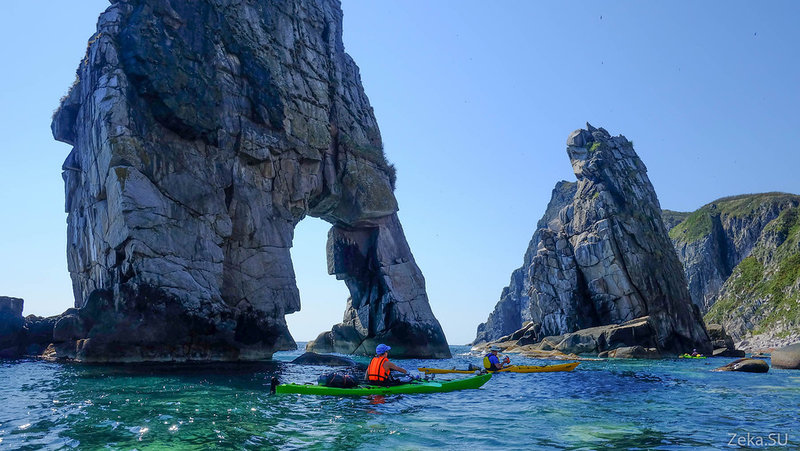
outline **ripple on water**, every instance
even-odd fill
[[[436,394],[349,398],[291,395],[269,396],[269,379],[275,375],[284,381],[310,382],[329,368],[297,366],[281,362],[246,368],[141,368],[52,364],[34,361],[0,365],[0,445],[9,449],[76,448],[161,448],[205,449],[215,446],[250,449],[374,449],[377,445],[393,449],[462,449],[467,446],[508,449],[555,448],[581,449],[610,448],[683,448],[724,447],[732,433],[788,432],[790,443],[800,447],[798,408],[800,397],[799,378],[790,371],[772,371],[766,374],[713,373],[709,370],[728,362],[721,359],[713,362],[655,361],[584,362],[572,373],[497,374],[480,390]],[[453,347],[454,359],[398,361],[408,369],[419,366],[462,367],[479,362],[480,356],[469,354],[467,347]],[[549,362],[515,357],[517,364],[541,364]],[[276,358],[290,360],[299,352],[278,354]]]

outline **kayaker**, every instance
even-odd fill
[[[510,361],[510,360],[507,356],[502,363],[497,355],[501,348],[496,346],[492,346],[489,353],[484,357],[484,368],[489,371],[496,371],[505,368]]]
[[[702,355],[698,353],[696,349],[693,349],[692,353],[691,354],[692,357],[698,357]]]
[[[388,360],[388,353],[391,347],[385,344],[379,344],[376,348],[376,355],[371,361],[366,372],[366,379],[370,384],[379,385],[395,385],[399,382],[392,379],[391,371],[397,371],[408,375],[408,371],[394,364]]]

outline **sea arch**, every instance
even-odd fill
[[[274,351],[295,347],[284,316],[301,308],[290,252],[295,226],[308,215],[331,223],[326,249],[329,273],[344,281],[350,293],[343,321],[308,345],[311,350],[369,354],[378,342],[389,342],[401,357],[446,357],[450,355],[442,329],[430,310],[422,274],[415,262],[399,222],[394,194],[395,171],[386,159],[377,122],[362,87],[357,66],[345,52],[341,39],[341,12],[338,2],[326,0],[312,5],[299,0],[238,2],[167,0],[152,2],[115,2],[101,16],[74,83],[52,120],[54,138],[74,146],[64,162],[68,243],[67,256],[76,304],[56,326],[58,355],[88,361],[256,360],[270,357]]]

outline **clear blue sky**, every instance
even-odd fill
[[[397,198],[406,235],[426,279],[431,304],[451,344],[466,344],[493,308],[513,269],[517,268],[557,180],[575,180],[565,150],[566,135],[588,122],[629,138],[647,167],[663,208],[690,211],[725,195],[773,191],[800,193],[800,149],[792,137],[800,121],[800,2],[691,1],[661,2],[397,1],[343,0],[345,48],[360,67],[363,84],[377,116],[388,157],[398,168]],[[53,315],[73,304],[65,254],[66,232],[63,185],[59,169],[70,148],[53,140],[49,128],[51,115],[70,84],[106,0],[83,0],[71,2],[7,2],[0,17],[0,36],[5,60],[0,75],[0,125],[3,138],[0,180],[0,294],[25,298],[25,314]],[[292,252],[304,310],[287,318],[295,339],[305,341],[340,321],[348,292],[343,283],[326,274],[325,243],[328,225],[311,217],[298,227]]]

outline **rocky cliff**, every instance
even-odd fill
[[[512,333],[522,328],[525,323],[533,320],[531,310],[529,292],[531,288],[531,280],[528,273],[544,229],[556,229],[560,227],[559,212],[573,201],[578,183],[563,181],[557,183],[552,193],[544,215],[537,223],[537,228],[533,235],[523,258],[523,265],[512,272],[510,284],[502,290],[500,300],[486,322],[479,325],[476,338],[473,343],[479,343],[488,342]]]
[[[295,348],[283,316],[301,308],[289,251],[295,225],[308,214],[331,222],[328,250],[330,272],[345,280],[353,296],[345,311],[347,340],[330,340],[336,351],[366,353],[374,342],[413,343],[399,353],[422,357],[449,357],[446,339],[428,304],[423,277],[412,256],[396,214],[398,207],[393,193],[395,172],[383,154],[380,132],[361,83],[358,68],[344,50],[341,36],[342,14],[338,1],[118,0],[102,14],[77,73],[77,80],[53,117],[54,138],[74,146],[63,165],[68,219],[68,265],[72,279],[76,307],[55,324],[59,355],[85,361],[242,360],[269,358],[275,350]]]
[[[792,343],[800,339],[800,309],[797,304],[800,297],[800,241],[798,215],[800,196],[782,193],[764,193],[723,198],[706,205],[691,214],[683,221],[670,230],[670,235],[684,265],[693,300],[706,314],[706,321],[721,323],[740,346],[749,349],[770,347]]]
[[[722,286],[731,275],[735,267],[745,258],[750,255],[766,227],[784,211],[800,205],[800,196],[782,193],[766,193],[760,194],[735,196],[719,199],[704,206],[694,212],[688,213],[684,219],[671,227],[669,233],[684,268],[693,302],[698,305],[704,314],[708,312],[717,300]]]
[[[601,352],[617,345],[652,347],[661,352],[678,352],[696,348],[705,352],[711,352],[710,342],[698,310],[691,302],[682,268],[667,234],[658,200],[646,173],[646,168],[634,151],[632,143],[623,136],[612,137],[606,130],[587,125],[587,129],[574,131],[567,140],[567,149],[577,180],[576,192],[570,203],[559,211],[558,219],[537,232],[540,240],[528,250],[535,253],[528,268],[531,324],[527,325],[526,340],[537,341],[549,336],[560,337],[559,343],[582,352]],[[630,325],[624,329],[625,337],[597,329],[600,325]],[[583,329],[592,329],[592,335],[568,335]]]
[[[680,223],[684,221],[691,213],[685,212],[679,212],[670,210],[662,209],[662,219],[664,223],[667,230],[670,230]]]

